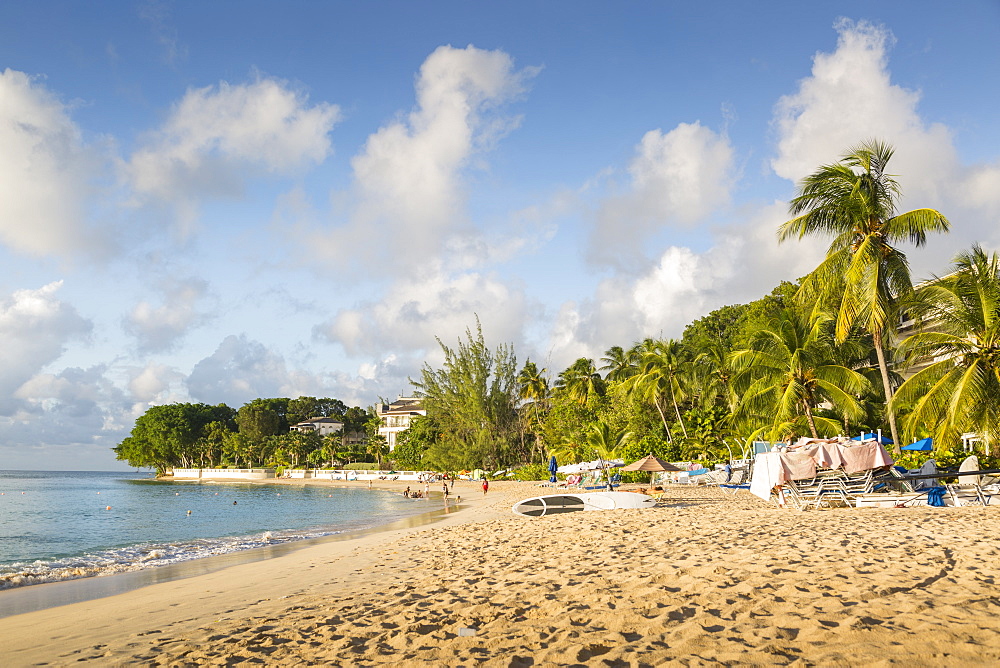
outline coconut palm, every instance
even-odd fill
[[[685,387],[682,383],[688,363],[683,357],[683,352],[679,341],[672,339],[664,341],[649,341],[640,359],[638,371],[631,379],[632,391],[644,399],[653,403],[659,413],[667,433],[668,439],[673,441],[665,414],[665,408],[668,402],[672,407],[686,439],[688,435],[686,427],[680,413],[679,402],[685,398]]]
[[[605,363],[599,370],[607,372],[605,378],[608,381],[620,381],[628,379],[636,373],[635,355],[628,352],[619,346],[612,346],[600,360]]]
[[[602,420],[592,425],[585,435],[585,443],[593,454],[604,460],[613,460],[621,457],[623,447],[632,441],[633,433],[622,430],[616,430]]]
[[[780,226],[779,241],[816,234],[833,236],[825,259],[815,271],[803,281],[800,295],[817,296],[819,305],[836,304],[836,336],[839,341],[846,340],[853,326],[859,326],[872,335],[878,358],[886,404],[890,403],[892,391],[886,354],[888,335],[895,331],[896,304],[913,290],[906,255],[893,245],[907,240],[922,247],[929,232],[948,232],[949,222],[939,211],[926,208],[895,214],[900,188],[895,179],[884,171],[895,150],[887,144],[872,139],[850,150],[839,162],[821,167],[800,183],[797,196],[791,200],[790,211],[796,217]],[[898,444],[896,421],[893,412],[887,409],[893,441]]]
[[[598,372],[592,359],[584,358],[579,358],[568,368],[559,374],[556,383],[556,387],[581,404],[586,404],[588,398],[591,394],[604,395],[604,385],[603,380]]]
[[[1000,293],[1000,259],[996,253],[988,254],[977,244],[970,251],[962,252],[954,260],[954,272],[919,289],[916,315],[933,324],[933,331],[920,331],[906,338],[899,348],[912,361],[931,361],[928,365],[904,382],[893,399],[895,406],[912,405],[912,410],[903,424],[909,437],[926,428],[939,446],[956,442],[963,432],[977,432],[989,447],[1000,440]]]
[[[538,453],[542,455],[541,421],[547,410],[551,393],[546,375],[546,369],[539,370],[536,364],[528,359],[516,378],[518,398],[524,402],[520,408],[520,412],[534,436]]]
[[[752,437],[765,432],[773,440],[808,430],[813,437],[818,437],[820,430],[829,435],[838,433],[841,424],[836,420],[815,415],[817,405],[827,402],[852,419],[863,415],[863,408],[857,398],[869,385],[864,376],[853,369],[835,363],[831,340],[824,330],[829,328],[829,319],[815,319],[811,325],[803,314],[785,311],[753,335],[748,348],[733,352],[730,359],[734,371],[733,386],[740,398],[733,415],[734,420],[756,428]]]

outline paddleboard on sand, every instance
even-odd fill
[[[604,510],[626,508],[633,509],[655,507],[655,500],[647,495],[630,492],[595,492],[591,493],[546,495],[523,500],[513,505],[512,509],[515,514],[534,517],[570,512]]]

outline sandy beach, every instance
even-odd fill
[[[611,666],[706,665],[981,665],[1000,661],[1000,563],[995,535],[1000,508],[833,509],[801,513],[772,507],[747,494],[731,495],[707,488],[671,488],[666,505],[650,510],[592,512],[533,519],[515,517],[509,510],[514,500],[546,492],[533,483],[497,482],[484,500],[476,483],[457,484],[464,505],[430,524],[366,534],[352,539],[312,544],[289,554],[111,596],[0,619],[2,665],[251,665]],[[444,506],[438,496],[428,506]]]

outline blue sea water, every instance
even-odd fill
[[[395,493],[364,488],[338,488],[322,486],[271,485],[231,482],[169,482],[154,480],[147,473],[0,471],[0,589],[107,574],[129,572],[183,561],[379,525],[430,510],[427,500],[407,499]]]

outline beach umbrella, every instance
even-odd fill
[[[673,472],[680,471],[681,469],[650,454],[646,457],[631,464],[621,468],[622,471],[648,471],[651,473],[650,486],[653,482],[653,477],[656,472]]]
[[[558,469],[557,461],[554,455],[550,457],[548,469],[550,473],[549,481],[554,484],[557,480],[556,473]]]
[[[901,448],[901,450],[918,451],[929,451],[933,450],[932,438],[924,438]]]
[[[872,440],[878,440],[879,444],[886,445],[894,443],[890,438],[881,435],[881,434],[870,433],[866,433],[861,435],[853,437],[851,440],[857,441]]]

